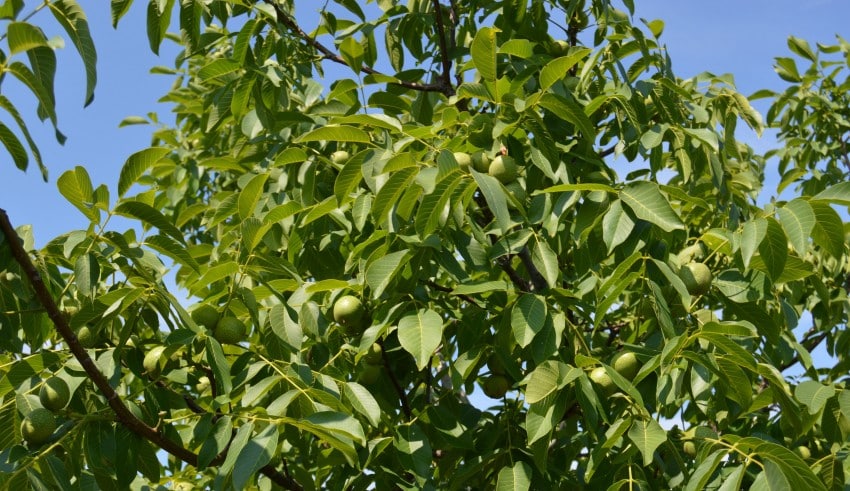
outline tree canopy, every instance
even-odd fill
[[[150,124],[152,145],[128,156],[115,187],[95,182],[82,165],[59,176],[57,189],[90,224],[35,247],[31,232],[0,211],[0,484],[7,488],[64,489],[422,489],[845,489],[850,431],[848,260],[850,43],[814,46],[793,36],[775,66],[787,90],[742,95],[729,76],[705,73],[683,80],[660,41],[665,23],[634,18],[634,0],[394,0],[326,2],[316,26],[301,25],[298,9],[317,7],[284,0],[152,0],[146,5],[149,48],[176,42],[183,48],[172,66],[154,69],[175,82],[164,98],[177,118],[172,126],[152,117],[128,117],[123,124]],[[96,51],[84,12],[74,0],[51,0],[34,6],[9,0],[0,5],[2,83],[15,78],[39,100],[36,115],[21,114],[13,101],[0,94],[0,140],[17,168],[45,167],[26,123],[34,117],[55,124],[56,47],[39,26],[51,12],[84,62],[89,102],[96,88]],[[776,130],[776,148],[762,155],[736,137],[738,126]],[[769,161],[779,161],[779,196],[759,205]],[[133,0],[111,0],[113,25],[118,26]],[[835,359],[824,366],[810,354],[821,346]],[[764,118],[750,103],[768,97],[772,105]],[[115,230],[111,218],[126,217],[136,226]]]

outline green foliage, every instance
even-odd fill
[[[363,489],[428,488],[602,489],[632,487],[660,489],[753,488],[841,489],[847,482],[846,443],[850,437],[850,392],[845,388],[850,340],[847,330],[847,225],[836,207],[850,207],[849,171],[842,167],[848,88],[833,54],[847,55],[846,43],[813,49],[792,37],[791,50],[814,67],[801,75],[792,58],[777,59],[777,71],[792,87],[777,98],[766,120],[779,129],[783,147],[763,157],[735,138],[739,121],[761,133],[762,119],[726,76],[677,77],[658,40],[663,22],[634,23],[632,1],[430,2],[331,2],[317,26],[299,26],[292,2],[150,1],[146,29],[154,52],[167,36],[186,48],[173,67],[174,87],[163,99],[177,115],[175,126],[153,128],[153,145],[129,156],[120,173],[115,197],[79,166],[58,177],[59,191],[91,224],[35,248],[29,228],[16,229],[61,315],[53,315],[12,253],[17,238],[3,235],[0,249],[0,484],[144,489],[166,483],[214,488]],[[38,96],[40,117],[55,119],[52,86],[51,55],[36,26],[19,20],[6,25],[9,56],[32,52],[31,66],[15,60],[4,67]],[[20,420],[42,408],[35,391],[50,372],[67,382],[71,396],[48,450],[21,445]],[[84,58],[91,93],[95,58],[84,16],[72,1],[48,4]],[[757,206],[767,156],[779,157],[785,185],[801,183],[794,199]],[[2,126],[0,138],[20,168],[37,149],[17,143]],[[822,345],[837,361],[817,367],[810,352]],[[104,225],[117,214],[138,225],[123,232]],[[132,1],[112,1],[112,22],[118,25]],[[9,20],[22,19],[17,2],[7,2],[0,11]],[[10,100],[0,102],[25,135],[25,126]],[[88,350],[58,333],[65,321]],[[180,35],[167,34],[173,15],[179,16]],[[172,277],[181,295],[165,286]]]

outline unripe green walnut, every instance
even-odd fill
[[[811,457],[811,452],[809,448],[801,445],[802,446],[797,446],[795,449],[795,453],[804,460],[810,459]]]
[[[621,351],[612,360],[611,365],[617,372],[625,378],[631,381],[637,374],[641,365],[633,352]]]
[[[345,328],[346,333],[351,334],[357,334],[362,331],[365,318],[365,309],[359,299],[351,295],[345,295],[337,300],[333,308],[333,317],[336,322]]]
[[[57,411],[63,408],[68,404],[70,397],[70,391],[66,382],[61,378],[53,376],[45,380],[39,391],[39,399],[43,407],[51,411]]]
[[[244,339],[247,330],[245,324],[237,318],[228,316],[220,319],[216,325],[213,335],[221,344],[237,344]]]
[[[462,152],[455,152],[453,155],[459,167],[464,171],[468,171],[472,163],[472,157],[468,153]]]
[[[483,173],[487,173],[489,169],[491,160],[489,156],[485,153],[480,151],[474,153],[471,155],[472,167],[477,171]]]
[[[98,343],[98,337],[92,329],[87,326],[83,326],[76,334],[78,340],[82,347],[87,348],[91,348],[95,347]]]
[[[143,367],[148,375],[152,377],[156,377],[160,374],[168,359],[164,356],[165,346],[154,346],[145,356],[143,360]]]
[[[506,375],[506,371],[504,366],[499,357],[494,353],[489,356],[487,362],[486,362],[491,374],[498,375]]]
[[[344,164],[349,160],[350,156],[349,152],[343,150],[339,150],[331,153],[331,159],[334,164],[340,165]]]
[[[617,387],[607,372],[603,367],[598,367],[591,371],[589,376],[591,381],[599,387],[603,395],[608,396],[614,393],[617,389]]]
[[[481,384],[484,394],[493,399],[498,399],[503,397],[511,387],[511,381],[505,376],[496,374],[485,378]]]
[[[508,184],[515,181],[517,177],[518,169],[514,159],[509,156],[503,156],[499,155],[490,164],[488,171],[489,175],[496,178],[504,184]]]
[[[364,384],[370,385],[376,383],[379,378],[381,374],[382,367],[379,365],[366,363],[361,366],[360,373],[358,377],[358,381]]]
[[[380,344],[376,343],[373,343],[368,350],[367,353],[363,355],[363,361],[368,364],[377,365],[382,365],[382,356],[383,350]]]
[[[560,57],[564,56],[568,53],[570,46],[568,42],[564,40],[555,40],[550,43],[549,47],[549,51],[552,57]]]
[[[54,432],[57,426],[55,418],[51,412],[47,409],[41,408],[36,408],[26,416],[21,425],[21,433],[23,438],[27,441],[28,445],[37,446],[42,444],[47,441]]]
[[[686,287],[688,291],[691,295],[703,295],[709,291],[713,279],[711,271],[705,264],[693,262],[683,266],[680,270],[679,275]]]
[[[193,310],[190,315],[194,322],[199,325],[211,330],[215,328],[220,318],[220,315],[217,309],[211,305],[207,304],[202,304]]]
[[[692,441],[688,440],[683,443],[683,450],[684,452],[687,456],[692,458],[696,456],[697,451],[695,443]]]

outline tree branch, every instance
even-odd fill
[[[519,256],[524,266],[529,273],[530,281],[534,288],[534,290],[539,292],[547,290],[549,287],[548,283],[533,262],[532,257],[526,244],[519,253]]]
[[[455,91],[451,84],[451,71],[452,63],[449,56],[446,38],[447,33],[445,29],[442,17],[442,7],[439,0],[433,0],[433,4],[435,11],[434,15],[435,19],[436,31],[439,43],[442,66],[441,83],[444,87],[443,93],[449,97],[455,94]]]
[[[197,455],[176,442],[172,441],[131,413],[119,396],[82,346],[48,290],[39,272],[21,244],[21,240],[11,223],[5,210],[0,209],[0,229],[9,243],[13,256],[28,278],[39,301],[45,309],[50,319],[74,356],[79,362],[92,382],[106,399],[116,416],[117,420],[129,430],[190,465],[197,466]],[[289,490],[301,491],[303,488],[296,482],[280,473],[273,467],[267,465],[259,470],[277,484]],[[224,461],[221,454],[214,462]]]
[[[348,64],[343,58],[308,34],[285,12],[281,8],[274,0],[263,0],[274,8],[278,22],[289,29],[293,33],[322,54],[324,59],[348,66]],[[448,88],[452,93],[448,93],[442,81],[440,83],[429,84],[399,80],[390,84],[414,90],[425,92],[438,92],[448,95],[453,95],[454,90],[449,84]],[[384,74],[367,65],[362,65],[357,71],[372,75],[384,75]]]

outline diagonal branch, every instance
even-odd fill
[[[59,333],[66,343],[74,357],[79,361],[89,378],[105,398],[121,424],[137,435],[153,443],[170,454],[190,465],[197,466],[198,455],[167,438],[158,431],[139,419],[130,411],[82,346],[48,290],[39,272],[21,244],[21,240],[11,223],[5,210],[0,209],[0,229],[7,240],[14,258],[28,278],[37,297]],[[301,491],[303,488],[295,481],[277,471],[274,467],[267,465],[259,471],[285,489]],[[224,461],[224,455],[219,455],[212,463]]]
[[[285,12],[281,8],[274,0],[263,0],[274,8],[278,22],[286,27],[293,33],[322,54],[324,58],[336,63],[342,64],[348,66],[348,64],[343,58],[307,33]],[[414,90],[425,92],[439,92],[449,96],[453,94],[455,90],[450,86],[446,86],[441,79],[441,83],[429,84],[399,80],[390,84]],[[384,75],[384,74],[366,65],[362,65],[358,71],[372,75]]]

